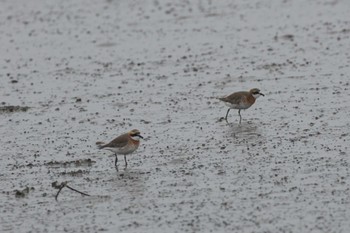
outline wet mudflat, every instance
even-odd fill
[[[224,232],[348,232],[350,228],[349,141],[350,118],[349,91],[350,30],[349,5],[346,1],[185,1],[181,2],[165,1],[13,1],[5,0],[0,2],[0,68],[0,130],[1,232]],[[110,152],[97,150],[95,141],[107,141],[132,128],[138,128],[146,138],[136,153],[128,157],[129,168],[123,169],[122,156],[118,173],[114,168],[114,158]],[[243,122],[239,125],[238,111],[230,111],[229,124],[222,120],[228,108],[216,98],[236,91],[247,90],[256,86],[265,94],[249,109],[242,112]],[[72,187],[92,196],[84,196],[66,189],[62,190],[56,203],[57,183],[66,182]]]

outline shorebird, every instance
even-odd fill
[[[219,98],[220,100],[225,102],[225,103],[229,108],[227,111],[225,118],[226,122],[228,122],[227,119],[230,110],[233,109],[238,109],[238,111],[240,118],[239,124],[241,124],[241,120],[242,118],[240,112],[243,109],[247,109],[252,106],[260,95],[264,96],[264,94],[260,93],[260,89],[254,88],[249,91],[243,91],[234,93],[222,98]]]
[[[124,155],[125,165],[127,168],[127,164],[126,155],[133,153],[139,146],[141,137],[142,139],[144,138],[140,135],[140,131],[136,129],[134,129],[130,131],[119,136],[108,143],[99,142],[95,143],[97,144],[99,149],[106,149],[111,151],[115,153],[115,165],[116,169],[118,169],[117,167],[118,159],[117,155],[120,154]]]

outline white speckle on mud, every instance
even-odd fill
[[[261,0],[243,1],[165,1],[137,0],[76,1],[2,0],[0,10],[0,87],[1,107],[12,106],[29,107],[24,111],[0,112],[0,173],[1,232],[249,232],[350,232],[349,161],[349,128],[350,124],[349,85],[350,35],[349,7],[347,1],[265,1]],[[108,152],[97,150],[95,141],[107,141],[132,128],[140,129],[145,138],[137,152],[128,157],[129,167],[124,171],[122,163],[118,173],[114,168],[114,156]],[[242,112],[242,125],[238,125],[239,119],[237,111],[230,111],[229,124],[222,120],[228,108],[216,98],[245,89],[258,87],[265,95],[249,109]],[[57,190],[50,185],[54,182],[68,181],[69,185],[92,196],[83,197],[76,193],[63,190],[57,203],[54,199]]]

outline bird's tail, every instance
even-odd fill
[[[96,143],[96,144],[98,148],[99,149],[103,149],[105,145],[105,143],[100,141],[99,141],[97,142]]]
[[[222,101],[226,101],[226,96],[224,97],[218,97],[217,99],[221,100]]]

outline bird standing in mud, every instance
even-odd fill
[[[119,136],[110,142],[106,144],[102,142],[97,142],[96,145],[97,143],[99,149],[106,149],[111,151],[115,153],[115,166],[118,171],[117,165],[118,161],[118,159],[117,155],[120,154],[124,155],[125,165],[126,168],[127,166],[126,154],[127,155],[132,153],[139,147],[140,143],[140,139],[143,138],[140,134],[140,130],[134,129],[132,130]]]
[[[249,91],[243,91],[234,93],[222,98],[218,98],[222,101],[225,102],[225,103],[229,108],[226,114],[225,119],[228,123],[227,118],[230,110],[233,109],[238,109],[238,111],[240,118],[239,124],[241,124],[241,120],[242,118],[240,112],[243,109],[247,109],[252,106],[255,102],[255,101],[260,95],[264,96],[264,94],[260,93],[260,89],[254,88]]]

